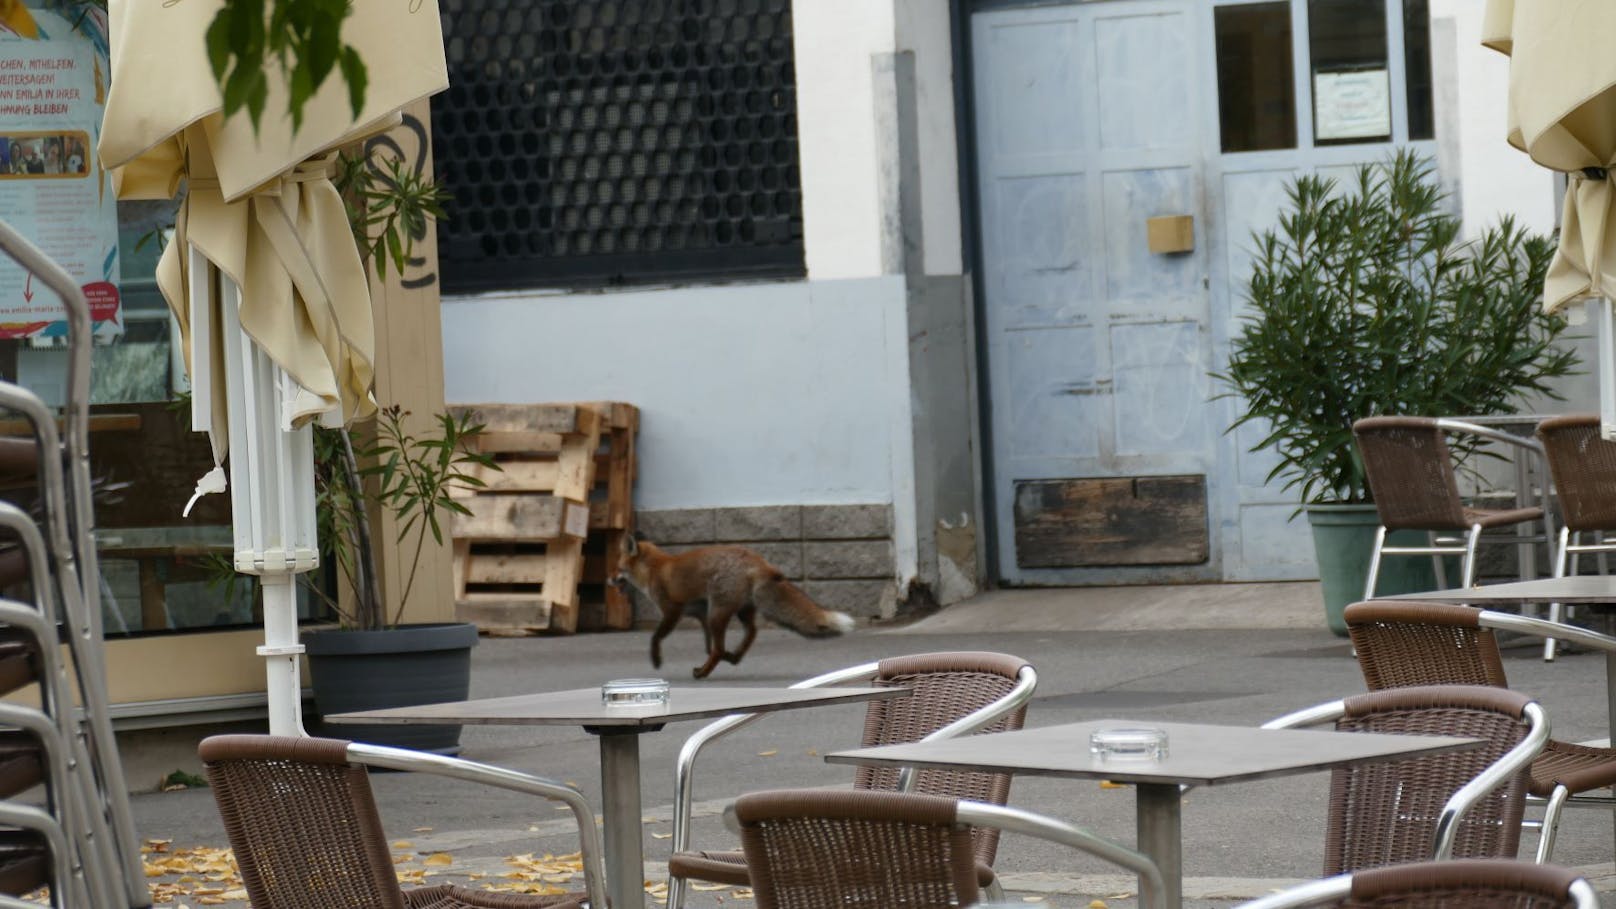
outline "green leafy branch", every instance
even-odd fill
[[[259,127],[267,100],[269,64],[273,61],[289,89],[289,110],[294,131],[301,127],[304,107],[333,71],[339,71],[347,86],[351,112],[356,119],[362,109],[368,84],[368,71],[356,48],[341,41],[341,26],[352,11],[352,0],[230,0],[222,5],[206,32],[207,50],[213,73],[222,90],[226,119],[245,107],[256,132]]]
[[[467,447],[469,439],[483,431],[483,425],[471,422],[467,414],[438,413],[436,435],[416,435],[405,426],[409,413],[395,404],[380,411],[376,423],[377,439],[363,454],[375,461],[360,473],[377,481],[376,499],[396,516],[398,523],[397,543],[406,544],[413,535],[414,543],[408,575],[391,623],[396,625],[412,590],[427,533],[440,545],[447,539],[444,525],[452,514],[471,515],[470,510],[454,497],[454,493],[483,487],[487,484],[470,469],[477,467],[499,470],[491,456]]]
[[[386,280],[389,260],[401,275],[412,256],[416,238],[425,236],[427,221],[446,218],[445,207],[452,196],[428,175],[420,172],[394,155],[371,153],[356,155],[345,152],[340,155],[333,183],[343,197],[356,244],[363,258],[374,264],[378,278]]]

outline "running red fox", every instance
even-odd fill
[[[706,600],[705,607],[693,612],[701,621],[707,650],[706,662],[692,671],[695,678],[705,678],[721,659],[737,665],[756,638],[756,611],[806,637],[836,636],[854,629],[854,618],[844,613],[822,609],[759,555],[741,546],[710,546],[672,555],[651,543],[624,534],[619,568],[610,581],[617,588],[629,583],[656,604],[662,617],[651,638],[650,657],[653,667],[662,666],[660,643],[674,628],[690,603]],[[746,630],[737,650],[729,653],[723,643],[730,618],[738,618]]]

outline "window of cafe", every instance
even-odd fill
[[[160,230],[173,224],[174,202],[120,202],[118,212],[122,333],[99,331],[92,355],[90,449],[104,625],[108,637],[261,625],[254,584],[229,570],[232,535],[228,494],[200,497],[188,518],[181,514],[198,478],[213,465],[207,434],[192,432],[177,330],[153,277],[160,250]],[[0,339],[0,378],[22,384],[56,407],[63,403],[67,348],[53,338]],[[0,493],[30,508],[32,495],[23,489]],[[319,609],[304,591],[299,613],[310,619]],[[8,433],[27,432],[25,424],[13,420]]]
[[[1272,0],[1268,2],[1221,4],[1214,11],[1221,143],[1224,153],[1299,148],[1298,103],[1310,103],[1312,131],[1304,145],[1312,147],[1391,142],[1395,139],[1426,140],[1434,137],[1428,0],[1404,0],[1390,5],[1401,13],[1389,17],[1381,0]],[[1296,79],[1293,63],[1299,59],[1306,65],[1304,78]],[[1400,114],[1407,127],[1400,137],[1394,121]],[[1401,104],[1393,103],[1401,76]]]

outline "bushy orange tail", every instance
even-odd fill
[[[754,599],[760,611],[768,618],[806,637],[824,637],[835,636],[852,631],[857,623],[849,614],[820,607],[806,594],[781,575],[758,582],[754,592]]]

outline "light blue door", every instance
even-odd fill
[[[993,11],[974,16],[973,34],[984,283],[1000,573],[1004,581],[1053,584],[1212,579],[1221,576],[1220,555],[1211,544],[1208,503],[1216,500],[1214,442],[1220,429],[1209,406],[1209,304],[1204,189],[1200,22],[1190,1],[1156,0]],[[1151,219],[1163,230],[1178,226],[1177,252],[1151,251]]]
[[[1250,452],[1260,428],[1223,433],[1239,409],[1208,375],[1222,366],[1239,325],[1252,233],[1276,222],[1287,180],[1303,170],[1342,176],[1407,144],[1433,155],[1426,0],[1113,0],[1102,2],[989,8],[972,15],[973,99],[993,496],[999,578],[1011,584],[1113,584],[1315,577],[1309,534],[1292,494],[1267,480],[1271,456]]]

